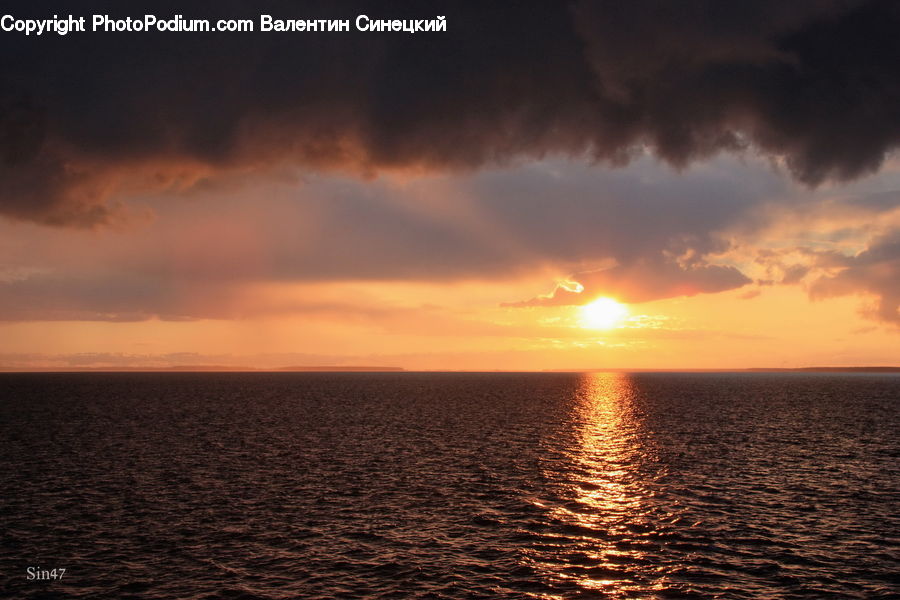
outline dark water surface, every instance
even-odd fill
[[[900,582],[900,376],[857,374],[225,374],[0,374],[0,534],[0,581],[3,596],[19,598],[622,598],[899,598]],[[28,566],[68,569],[62,581],[27,581]]]

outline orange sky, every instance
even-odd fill
[[[897,265],[900,261],[900,168],[890,161],[880,173],[851,183],[812,189],[790,181],[777,166],[752,158],[719,157],[678,172],[646,157],[621,170],[554,158],[499,169],[455,174],[382,174],[374,179],[297,173],[240,179],[207,189],[121,197],[125,218],[116,226],[91,229],[60,228],[9,220],[0,222],[0,356],[0,365],[13,368],[208,365],[275,367],[290,365],[390,365],[412,369],[711,368],[900,365]],[[606,330],[587,327],[581,305],[606,296],[626,303],[628,315]]]
[[[72,32],[64,36],[4,32],[0,106],[0,368],[345,365],[389,365],[412,369],[713,368],[900,365],[900,69],[899,4],[874,0],[855,2],[654,3],[538,2],[499,8],[492,3],[452,2],[440,8],[442,27],[426,31],[342,31]],[[330,2],[303,7],[305,19],[351,19]],[[421,3],[390,4],[384,18],[421,20]],[[196,18],[234,16],[241,7],[212,3],[196,6]],[[15,19],[46,19],[46,6],[18,6]],[[603,297],[607,314],[585,315],[583,307]]]

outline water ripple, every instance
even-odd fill
[[[899,598],[900,568],[900,377],[887,375],[783,374],[79,374],[75,375],[0,375],[0,481],[1,595],[20,598],[208,598],[281,600],[291,598]],[[27,566],[68,569],[62,581],[27,581]]]

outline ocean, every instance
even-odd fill
[[[0,375],[0,592],[11,598],[211,599],[380,598],[746,598],[763,599],[900,598],[900,375],[815,373],[78,373]]]

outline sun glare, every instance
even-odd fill
[[[595,329],[611,329],[620,325],[629,314],[627,306],[612,299],[606,297],[602,297],[581,307],[581,325],[586,328]]]

